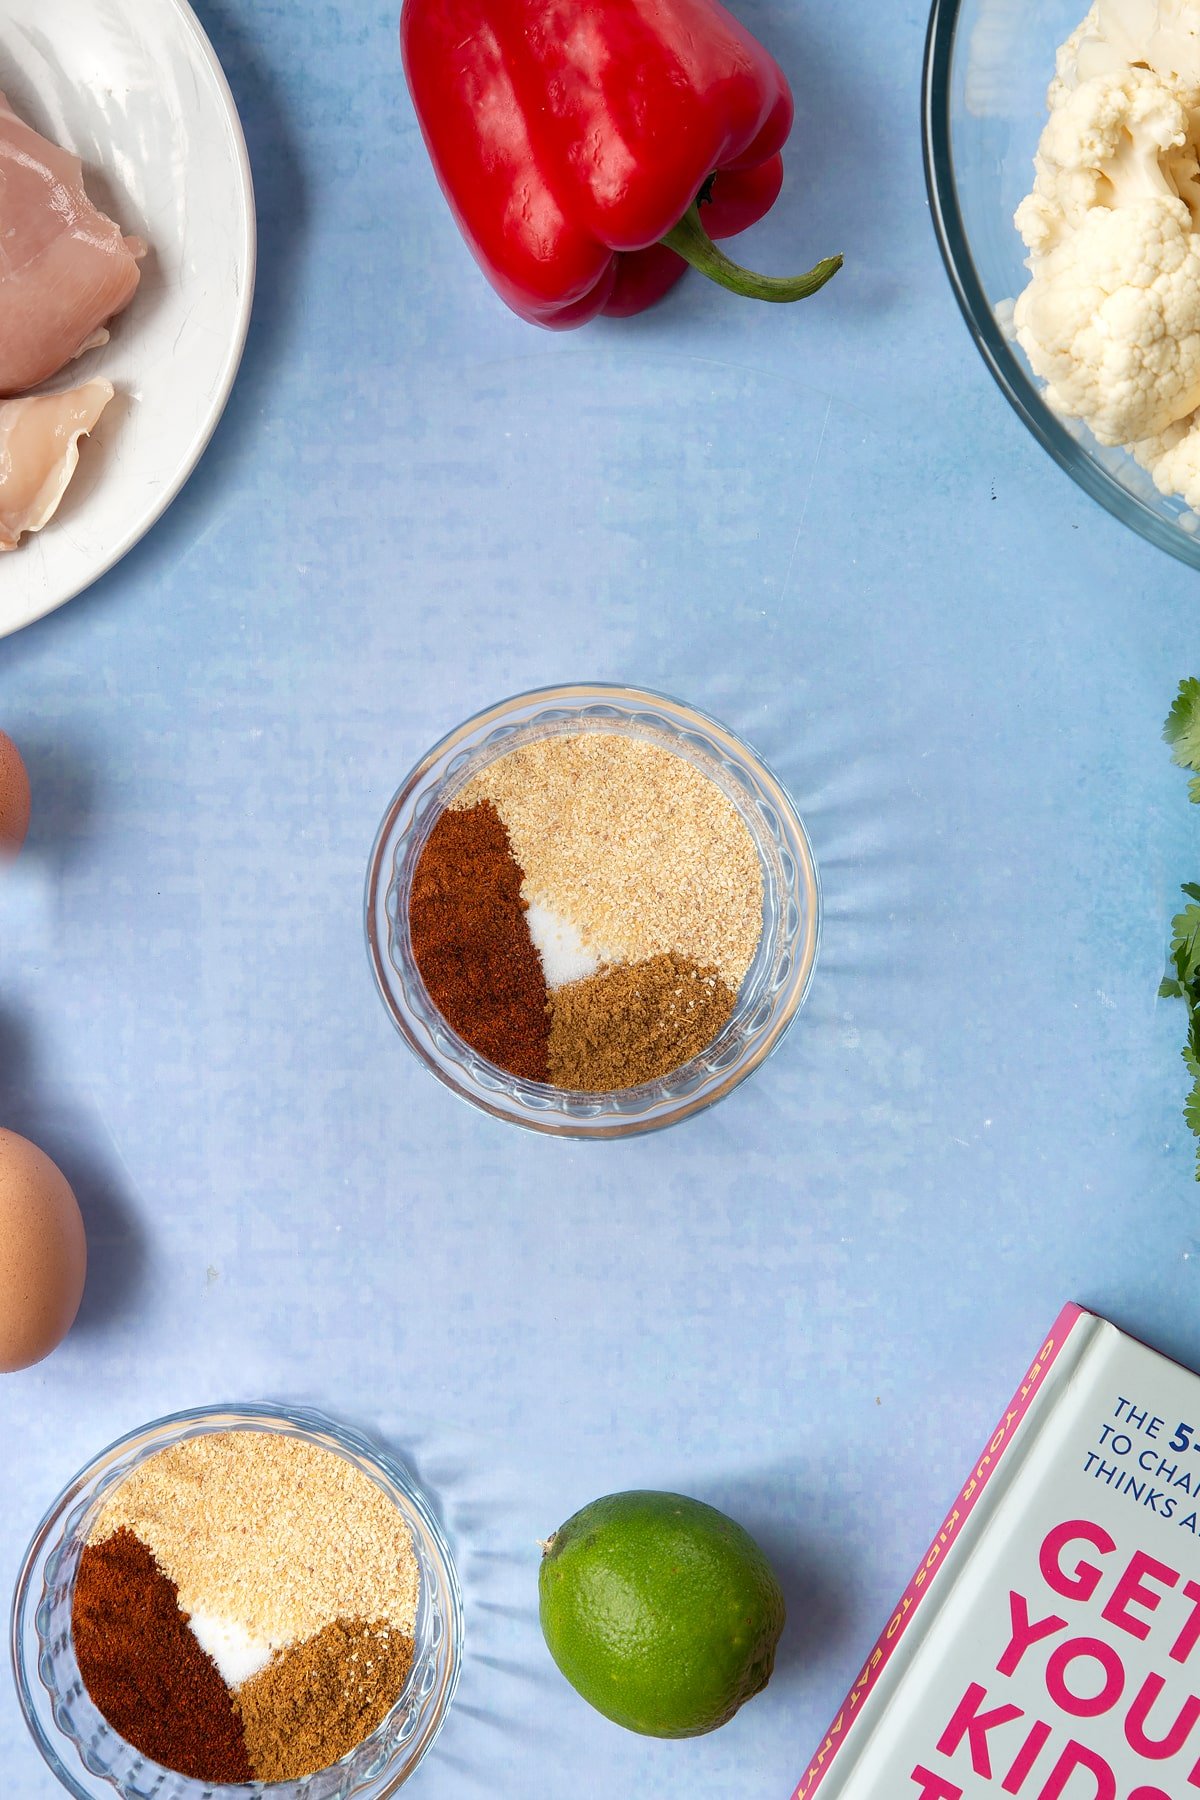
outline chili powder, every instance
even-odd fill
[[[441,813],[416,863],[409,902],[409,931],[414,957],[431,1001],[457,1034],[495,1065],[525,1080],[547,1081],[549,1026],[546,986],[540,959],[529,933],[521,891],[522,871],[512,854],[507,829],[490,800],[465,808]]]
[[[72,1605],[72,1635],[83,1682],[94,1703],[114,1730],[137,1750],[168,1768],[211,1784],[254,1780],[234,1702],[212,1659],[201,1648],[178,1605],[176,1586],[162,1573],[148,1547],[124,1527],[101,1542],[84,1547],[75,1581]]]

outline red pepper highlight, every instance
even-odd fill
[[[599,315],[628,316],[656,302],[690,265],[732,291],[772,301],[797,300],[817,291],[842,265],[838,256],[793,279],[759,276],[732,263],[711,240],[734,235],[765,215],[783,183],[780,152],[792,125],[794,103],[776,60],[715,0],[402,0],[401,37],[407,80],[435,172],[462,233],[491,283],[515,313],[554,330],[579,325]]]

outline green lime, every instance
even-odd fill
[[[784,1596],[764,1553],[740,1525],[705,1503],[671,1493],[632,1491],[600,1498],[571,1517],[546,1545],[539,1576],[541,1626],[550,1652],[564,1676],[590,1704],[622,1727],[652,1736],[685,1738],[720,1727],[769,1680],[785,1615]]]

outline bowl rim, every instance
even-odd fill
[[[1040,392],[1019,363],[998,324],[977,270],[958,198],[951,119],[952,71],[963,0],[932,0],[923,59],[921,93],[923,158],[926,188],[936,239],[954,295],[975,345],[1004,396],[1030,433],[1069,477],[1113,517],[1184,564],[1200,568],[1200,539],[1159,515],[1140,498],[1116,481],[1076,440],[1042,398]]]
[[[121,1791],[106,1775],[95,1778],[102,1786],[82,1786],[82,1776],[63,1760],[62,1747],[76,1742],[56,1722],[53,1736],[34,1704],[35,1684],[49,1691],[38,1667],[29,1668],[26,1639],[31,1617],[38,1645],[43,1639],[35,1617],[45,1591],[45,1558],[60,1546],[69,1514],[81,1502],[88,1486],[130,1446],[175,1431],[169,1443],[226,1429],[283,1428],[330,1449],[329,1440],[378,1470],[401,1494],[423,1530],[426,1552],[437,1562],[447,1623],[446,1674],[415,1758],[393,1778],[385,1766],[370,1779],[387,1783],[364,1791],[364,1800],[389,1800],[423,1761],[445,1725],[460,1680],[464,1653],[464,1608],[460,1577],[434,1502],[402,1458],[364,1432],[317,1407],[273,1402],[238,1400],[176,1410],[125,1431],[81,1466],[48,1506],[33,1533],[18,1570],[10,1610],[9,1653],[21,1715],[51,1773],[76,1800],[95,1800],[98,1793],[118,1795]],[[209,1791],[269,1800],[274,1793],[284,1797],[295,1789],[295,1782],[194,1783],[197,1795]],[[174,1770],[165,1771],[177,1781],[191,1780]],[[147,1455],[166,1446],[147,1444]],[[149,1767],[162,1767],[146,1757]],[[193,1433],[177,1428],[195,1426]]]
[[[819,868],[806,827],[784,784],[758,753],[735,732],[701,708],[664,692],[623,683],[591,681],[555,684],[515,693],[476,712],[439,738],[412,767],[385,810],[368,861],[364,894],[364,934],[375,985],[388,1015],[420,1065],[467,1104],[509,1124],[561,1139],[611,1141],[665,1129],[714,1105],[754,1072],[778,1045],[808,998],[820,949],[823,908]],[[585,711],[592,706],[667,709],[683,732],[694,730],[711,737],[716,748],[738,760],[759,783],[790,834],[805,902],[798,952],[800,971],[784,1006],[748,1056],[703,1090],[680,1096],[671,1108],[648,1117],[604,1112],[604,1096],[595,1096],[596,1108],[587,1118],[514,1109],[493,1099],[456,1067],[452,1070],[431,1056],[396,997],[389,973],[391,962],[377,919],[391,885],[391,849],[400,817],[440,763],[458,747],[504,724],[517,710],[557,706]],[[545,1084],[519,1083],[515,1085],[536,1093]]]

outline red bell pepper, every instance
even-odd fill
[[[624,317],[659,299],[690,264],[732,291],[775,302],[799,299],[816,292],[842,265],[838,256],[793,279],[763,277],[737,267],[711,241],[741,231],[770,209],[782,183],[781,149],[792,125],[793,104],[785,76],[768,52],[715,0],[402,0],[401,37],[407,79],[435,171],[462,233],[490,281],[514,312],[551,329],[579,325],[601,313]]]

